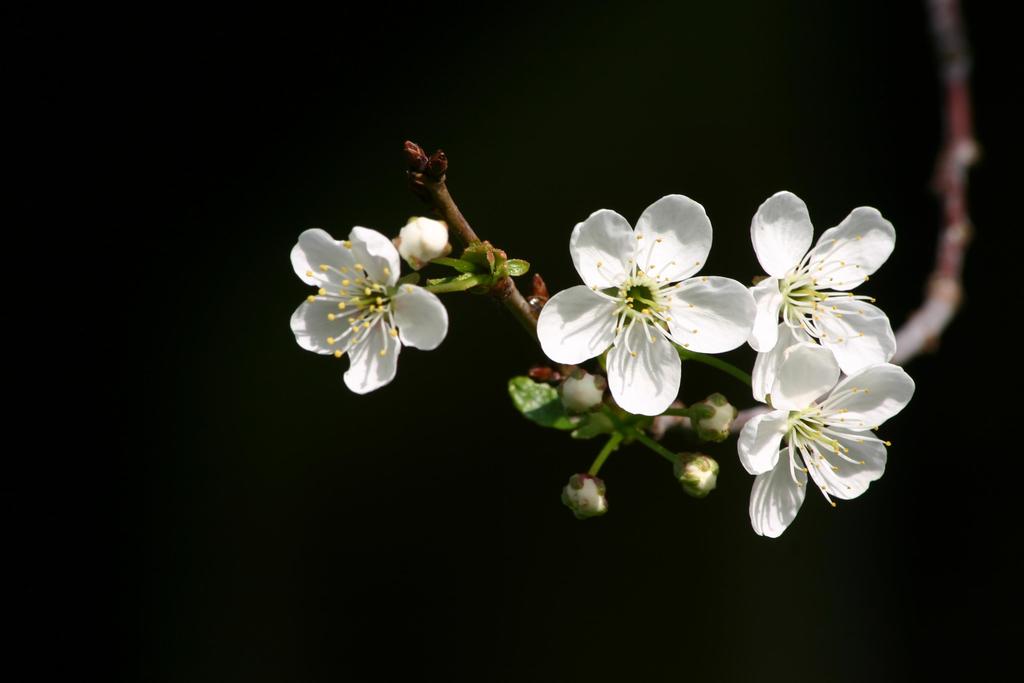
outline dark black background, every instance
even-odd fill
[[[705,205],[716,233],[706,272],[747,280],[761,272],[749,244],[749,218],[767,195],[788,188],[806,200],[818,231],[837,223],[856,205],[874,205],[897,227],[897,250],[867,287],[898,326],[918,304],[932,260],[940,214],[929,183],[941,137],[940,88],[922,3],[792,3],[503,5],[469,10],[423,4],[412,11],[382,4],[325,17],[165,16],[136,25],[119,60],[127,80],[123,132],[139,158],[146,234],[160,237],[147,253],[147,287],[135,313],[152,334],[123,361],[123,386],[133,418],[123,432],[117,565],[120,664],[126,679],[162,681],[391,680],[405,673],[459,680],[904,680],[936,667],[994,668],[998,607],[1006,597],[993,558],[1019,545],[1019,535],[986,533],[1000,518],[993,504],[1015,477],[1020,450],[999,436],[1002,407],[986,343],[997,333],[984,298],[997,287],[992,264],[1006,223],[1008,151],[997,142],[1014,110],[1006,44],[990,38],[1001,18],[970,7],[966,18],[974,45],[977,129],[984,156],[972,175],[972,211],[979,231],[966,266],[967,303],[935,354],[912,361],[917,397],[882,433],[893,441],[887,474],[862,497],[833,509],[812,494],[783,538],[767,540],[752,533],[746,511],[751,479],[736,462],[734,441],[705,449],[722,463],[718,489],[703,502],[684,497],[663,461],[637,446],[618,452],[603,469],[612,510],[605,518],[578,523],[558,500],[568,475],[586,468],[599,445],[544,431],[518,417],[507,399],[504,382],[542,357],[503,310],[483,298],[449,297],[450,335],[436,352],[404,351],[394,383],[364,398],[349,393],[339,379],[346,363],[301,351],[288,328],[289,315],[307,293],[287,260],[299,231],[317,225],[340,237],[357,223],[391,234],[422,208],[406,188],[400,147],[407,138],[448,152],[450,190],[479,234],[531,263],[555,291],[577,283],[566,246],[571,226],[597,208],[613,208],[632,220],[664,193],[684,193]],[[745,388],[705,367],[685,366],[681,397],[690,402],[718,389],[748,406]],[[754,355],[746,348],[727,357],[749,367]]]

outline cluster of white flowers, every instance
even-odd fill
[[[803,500],[807,472],[829,500],[855,498],[883,473],[887,443],[867,433],[906,406],[915,386],[903,370],[887,363],[895,351],[895,339],[887,317],[868,297],[850,292],[882,265],[894,248],[894,227],[873,208],[856,208],[841,224],[824,232],[812,250],[813,230],[805,204],[790,192],[779,192],[761,205],[751,223],[751,238],[755,252],[768,277],[749,289],[730,279],[710,276],[692,277],[703,266],[712,245],[712,226],[702,206],[683,195],[669,195],[649,206],[633,229],[618,213],[601,209],[573,229],[569,252],[584,284],[557,293],[542,309],[537,330],[543,350],[555,362],[573,365],[604,354],[609,388],[616,403],[628,413],[659,416],[679,393],[681,365],[676,346],[700,353],[722,353],[748,342],[758,353],[753,372],[753,395],[775,409],[746,423],[738,444],[741,462],[756,477],[750,500],[750,518],[756,533],[777,538],[793,520]]]
[[[858,207],[837,226],[825,231],[812,249],[813,230],[805,204],[790,192],[779,192],[760,205],[751,223],[752,246],[767,276],[751,288],[724,277],[698,275],[712,247],[712,226],[703,206],[683,195],[666,195],[645,210],[633,228],[619,213],[601,209],[574,227],[568,247],[583,284],[556,293],[541,310],[536,329],[542,349],[553,362],[572,366],[601,356],[612,400],[627,414],[661,416],[678,397],[682,358],[726,352],[747,343],[758,352],[752,375],[752,396],[772,409],[744,424],[737,446],[742,465],[756,477],[750,497],[750,519],[756,533],[777,538],[793,521],[804,499],[808,473],[828,502],[860,496],[884,471],[887,443],[869,433],[908,404],[915,384],[903,370],[888,363],[897,349],[889,320],[870,297],[851,292],[883,264],[894,248],[895,230],[874,208]],[[351,359],[343,380],[354,393],[370,392],[393,380],[401,346],[435,349],[447,334],[448,316],[439,299],[427,289],[399,280],[400,255],[416,270],[450,251],[444,223],[415,217],[403,228],[396,244],[376,231],[355,226],[343,242],[316,228],[302,233],[290,257],[301,280],[318,288],[292,315],[291,327],[302,349]],[[565,409],[579,418],[604,402],[605,379],[577,368],[565,379],[560,397]],[[690,415],[701,438],[717,441],[726,437],[737,410],[716,393]],[[607,511],[603,482],[591,475],[577,475],[562,497],[583,518]],[[677,477],[699,497],[713,489],[719,466],[704,455],[677,461]]]

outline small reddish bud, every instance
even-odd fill
[[[560,374],[555,369],[548,366],[534,366],[528,370],[528,376],[535,381],[545,382],[556,381],[560,378]]]
[[[404,144],[404,153],[409,166],[410,170],[417,172],[423,172],[427,167],[430,161],[422,148],[414,142],[406,140]]]
[[[438,180],[442,179],[446,173],[448,165],[448,161],[446,155],[443,150],[437,150],[429,159],[426,166],[428,174]]]

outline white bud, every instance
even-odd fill
[[[720,393],[715,393],[697,405],[703,407],[704,414],[691,420],[699,438],[708,441],[720,442],[729,437],[731,425],[738,413],[737,409],[729,403],[727,399]]]
[[[578,520],[602,515],[607,512],[608,506],[605,494],[605,486],[602,480],[589,474],[584,473],[573,475],[562,491],[561,499],[564,505],[570,508]]]
[[[585,412],[602,403],[606,382],[603,377],[597,376],[582,372],[579,377],[571,376],[565,379],[561,387],[561,396],[563,404],[568,411],[580,413]]]
[[[674,472],[685,492],[694,497],[699,498],[705,497],[716,487],[719,470],[719,465],[715,460],[705,454],[697,453],[680,453],[674,467]]]
[[[421,269],[431,260],[449,253],[451,248],[448,242],[448,231],[446,223],[424,217],[412,217],[401,230],[396,242],[400,254],[407,263],[416,270]]]

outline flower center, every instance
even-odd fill
[[[662,318],[662,314],[668,310],[668,306],[664,303],[661,289],[655,281],[642,273],[638,273],[629,277],[617,291],[618,297],[621,301],[625,311],[630,318],[640,316],[646,319],[655,318]]]
[[[822,319],[842,318],[844,314],[859,312],[853,304],[858,301],[875,302],[874,297],[857,295],[847,291],[833,291],[819,286],[820,278],[847,267],[844,262],[838,261],[833,263],[819,262],[812,268],[810,263],[801,263],[778,282],[782,299],[781,314],[783,322],[793,328],[802,329],[813,338],[823,339],[828,336],[822,324]],[[842,342],[843,338],[835,338],[831,341]]]
[[[328,321],[337,325],[339,332],[326,338],[328,346],[341,346],[333,354],[339,358],[348,350],[362,343],[378,325],[383,325],[385,332],[393,337],[397,336],[391,305],[395,291],[373,280],[366,272],[362,264],[355,264],[354,268],[329,266],[325,264],[318,267],[324,275],[323,286],[318,290],[318,294],[308,297],[309,302],[326,301],[334,304],[335,309],[326,314]],[[386,352],[386,347],[378,352],[383,356]]]

